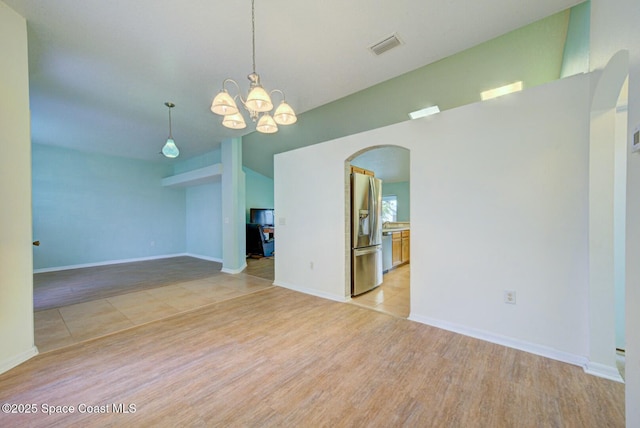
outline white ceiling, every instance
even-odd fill
[[[2,0],[27,19],[29,34],[30,88],[32,119],[32,137],[35,142],[149,160],[162,160],[159,151],[168,134],[168,114],[163,102],[172,100],[176,105],[172,112],[174,139],[182,151],[181,160],[212,150],[222,139],[252,132],[252,123],[243,131],[230,131],[221,126],[219,117],[209,111],[210,104],[225,78],[231,77],[247,88],[246,75],[251,72],[251,1],[180,0]],[[453,54],[577,4],[582,0],[547,0],[525,1],[501,0],[323,0],[256,0],[256,69],[268,90],[278,88],[286,93],[288,102],[301,113]],[[403,45],[379,56],[373,55],[367,47],[395,32],[404,41]]]

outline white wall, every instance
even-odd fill
[[[275,284],[341,301],[347,296],[345,289],[345,237],[347,232],[345,216],[345,196],[346,186],[345,159],[359,149],[367,147],[369,142],[352,141],[350,136],[327,143],[318,144],[274,156],[274,190],[277,255],[275,259]],[[344,148],[337,145],[338,141],[349,141]]]
[[[27,38],[26,21],[0,1],[0,51],[2,55],[2,65],[0,69],[0,153],[0,199],[2,203],[0,216],[0,374],[36,354],[33,331],[33,276],[31,215],[31,191],[30,124],[28,81]]]
[[[276,155],[275,160],[275,202],[278,243],[275,284],[338,300],[348,299],[345,206],[345,160],[364,148],[391,141],[411,150],[411,213],[412,223],[411,318],[575,363],[584,363],[588,354],[587,223],[589,75],[581,75],[487,102],[469,105],[424,119],[399,124]],[[503,290],[517,291],[517,305],[503,304]]]

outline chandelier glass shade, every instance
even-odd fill
[[[169,109],[169,136],[167,140],[161,151],[164,156],[168,158],[176,158],[180,153],[178,148],[175,143],[172,136],[171,119],[171,109],[176,105],[170,102],[165,102],[165,104]]]
[[[283,100],[276,110],[274,114],[274,120],[279,124],[284,125],[294,124],[297,120],[295,113],[289,104]]]
[[[211,107],[212,112],[222,116],[233,115],[239,112],[236,104],[232,97],[229,94],[226,89],[222,89],[219,94],[215,97]]]
[[[278,129],[275,121],[268,112],[262,115],[259,120],[257,124],[256,128],[259,132],[266,133],[275,133]]]
[[[246,128],[246,123],[242,115],[239,111],[236,110],[236,113],[225,115],[223,119],[222,123],[225,127],[233,129],[242,129]]]
[[[242,114],[235,100],[239,100],[253,122],[257,122],[256,130],[263,133],[274,133],[278,131],[278,125],[289,125],[297,122],[297,117],[294,111],[286,101],[284,94],[281,90],[275,89],[269,92],[265,90],[260,81],[260,77],[255,70],[255,15],[254,0],[252,0],[252,24],[253,72],[247,76],[250,82],[248,95],[243,99],[238,83],[232,79],[224,79],[221,90],[213,100],[211,107],[213,113],[223,116],[222,125],[232,129],[243,129],[247,126]],[[281,94],[282,100],[276,109],[272,117],[270,113],[274,107],[271,96],[275,93]],[[232,97],[226,87],[227,83],[233,83],[237,89],[238,95]]]

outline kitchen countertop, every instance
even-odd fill
[[[387,233],[397,232],[405,230],[410,230],[410,223],[408,222],[385,222],[382,229],[382,233]]]
[[[382,233],[389,233],[402,231],[406,230],[410,230],[410,227],[396,227],[394,228],[384,228],[382,229]]]

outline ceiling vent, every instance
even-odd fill
[[[393,33],[393,34],[378,42],[374,44],[369,47],[370,51],[377,55],[381,55],[381,54],[402,44],[402,42],[398,36],[397,33]]]

